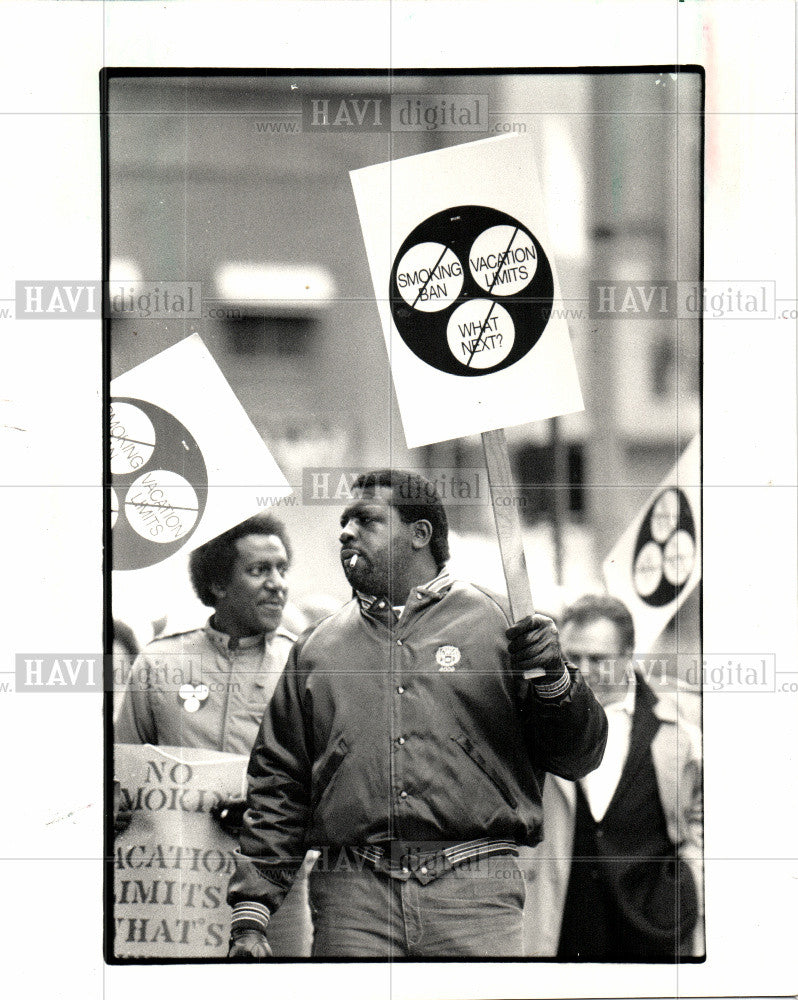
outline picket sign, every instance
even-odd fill
[[[243,794],[248,758],[207,749],[116,744],[114,750],[114,774],[119,783],[120,806],[132,813],[131,824],[115,840],[113,853],[114,925],[114,956],[121,958],[219,958],[227,955],[230,930],[231,911],[226,902],[227,885],[233,871],[236,840],[224,833],[210,812],[221,799]]]
[[[188,577],[188,557],[193,549],[259,511],[265,497],[276,502],[292,493],[288,482],[200,336],[196,332],[111,381],[110,420],[111,483],[107,484],[110,503],[114,616],[132,625],[157,618],[170,610],[166,595],[182,592]]]
[[[648,654],[678,610],[696,588],[702,577],[701,441],[698,434],[686,447],[676,463],[653,492],[604,561],[603,570],[608,592],[626,603],[634,617],[637,652]]]
[[[412,448],[471,434],[481,433],[511,611],[515,621],[534,611],[525,561],[519,512],[512,500],[513,480],[503,428],[583,409],[583,404],[543,211],[543,199],[536,171],[534,143],[525,137],[507,136],[458,145],[363,168],[350,173],[370,270],[407,445]]]

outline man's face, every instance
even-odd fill
[[[623,648],[619,631],[615,623],[608,618],[599,618],[584,624],[569,621],[560,630],[561,646],[566,658],[581,671],[599,701],[603,705],[622,699],[627,689],[627,677],[628,661],[632,651]]]
[[[286,576],[288,568],[288,557],[282,541],[276,535],[250,534],[237,539],[235,543],[237,554],[229,581],[224,587],[217,587],[216,618],[226,626],[224,630],[241,637],[274,630],[280,623],[287,596]]]
[[[392,488],[379,486],[372,490],[355,492],[353,501],[342,513],[340,521],[342,530],[339,537],[342,563],[347,580],[354,589],[372,595],[403,601],[409,588],[407,583],[409,566],[414,550],[412,545],[413,525],[402,523],[398,510],[391,505]]]

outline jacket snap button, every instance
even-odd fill
[[[404,687],[400,686],[396,689],[399,695],[403,694],[405,690]]]
[[[405,799],[408,797],[408,793],[404,790],[400,792],[400,798]]]

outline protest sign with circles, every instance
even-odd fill
[[[652,607],[663,607],[676,599],[691,576],[696,560],[696,525],[689,501],[682,490],[670,486],[655,496],[642,519],[634,549],[632,571],[635,590],[640,599]]]
[[[414,228],[401,245],[391,268],[389,296],[392,316],[401,338],[415,356],[439,371],[461,376],[479,376],[506,369],[527,355],[538,342],[551,316],[554,288],[552,268],[540,242],[521,222],[504,212],[486,206],[466,205],[435,213]]]
[[[133,570],[153,565],[169,557],[188,541],[202,518],[207,499],[208,477],[204,458],[193,436],[171,413],[145,400],[119,397],[111,400],[111,511],[113,568],[117,570]]]

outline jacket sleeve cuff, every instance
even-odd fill
[[[234,937],[247,930],[254,929],[265,935],[271,916],[269,908],[263,904],[252,901],[245,901],[234,904],[231,925],[231,936]]]
[[[533,685],[536,696],[541,699],[547,701],[558,701],[564,697],[571,687],[571,675],[566,665],[563,663],[563,671],[560,677],[553,681],[546,679],[544,683],[535,682]]]

